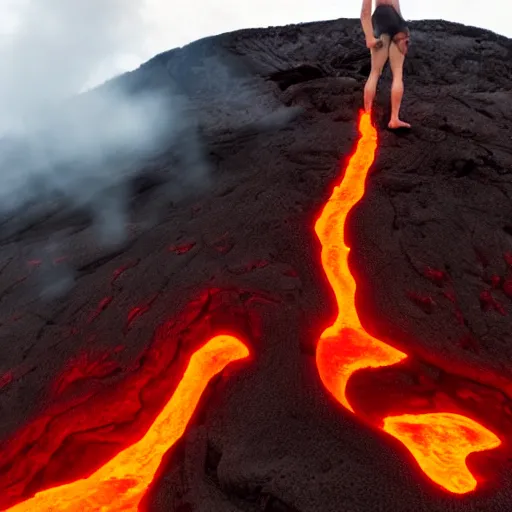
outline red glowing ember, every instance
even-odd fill
[[[443,286],[449,279],[448,275],[443,271],[429,267],[427,267],[424,272],[425,277],[431,281],[438,286]]]
[[[364,195],[367,174],[373,162],[377,144],[377,134],[368,114],[362,114],[359,122],[360,138],[355,152],[348,164],[340,184],[335,187],[315,226],[316,233],[322,245],[321,258],[324,270],[333,289],[338,306],[338,314],[334,323],[323,332],[317,346],[316,361],[321,380],[334,397],[349,411],[355,412],[346,395],[346,389],[349,378],[358,370],[393,365],[407,358],[406,354],[371,336],[362,327],[355,305],[356,284],[348,265],[349,248],[345,241],[345,225],[348,214]],[[419,415],[405,415],[385,418],[379,427],[402,442],[409,450],[427,476],[446,490],[460,494],[475,490],[477,483],[464,462],[470,453],[494,448],[502,444],[497,436],[474,421],[457,414],[442,412]]]
[[[184,254],[188,252],[193,248],[195,247],[196,243],[197,242],[188,242],[178,245],[173,245],[169,247],[169,251],[175,253],[175,254],[180,255]]]
[[[94,378],[100,378],[105,377],[111,374],[119,368],[119,364],[111,358],[111,354],[107,351],[100,352],[96,353],[84,351],[68,362],[64,370],[53,386],[53,390],[55,394],[62,394],[74,384],[79,381]]]
[[[140,263],[140,259],[137,259],[120,267],[116,269],[113,273],[110,285],[114,285],[114,283],[127,271],[135,267]]]
[[[503,290],[506,296],[510,298],[512,298],[512,278],[508,278],[504,281],[503,286]]]
[[[495,299],[492,294],[490,290],[485,290],[481,292],[479,299],[482,311],[486,312],[492,310],[496,311],[503,316],[505,316],[506,312],[502,304]]]
[[[112,302],[113,298],[112,296],[107,296],[102,299],[99,303],[95,311],[91,313],[88,319],[88,323],[92,323]]]
[[[9,371],[0,376],[0,390],[4,388],[10,384],[14,379],[14,373],[11,371]]]
[[[230,363],[247,357],[249,352],[246,346],[236,338],[226,335],[220,335],[212,339],[193,354],[184,375],[171,398],[143,437],[117,455],[87,478],[37,493],[33,498],[12,507],[6,512],[97,512],[101,510],[111,512],[136,512],[140,502],[152,481],[164,455],[181,437],[209,381]]]

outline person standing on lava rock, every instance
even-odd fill
[[[388,125],[389,129],[410,128],[410,124],[401,120],[399,116],[404,87],[403,82],[403,66],[409,43],[409,30],[406,22],[401,14],[399,0],[376,0],[376,7],[372,16],[372,0],[363,0],[361,15],[361,22],[366,40],[366,45],[371,51],[371,71],[364,89],[364,107],[366,112],[370,112],[375,98],[378,81],[382,73],[384,66],[389,58],[393,78],[391,92],[391,118]]]

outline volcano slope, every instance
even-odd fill
[[[143,509],[181,511],[504,511],[512,507],[510,448],[512,425],[512,177],[512,42],[490,32],[440,21],[412,22],[412,45],[406,64],[404,115],[415,127],[406,137],[386,131],[390,77],[386,70],[378,95],[375,117],[379,144],[363,197],[348,214],[344,238],[350,242],[349,267],[357,282],[356,305],[363,327],[370,334],[409,356],[399,364],[355,373],[345,391],[355,414],[340,405],[322,384],[315,361],[317,340],[339,311],[322,266],[315,223],[356,146],[363,85],[370,65],[357,20],[339,20],[288,27],[242,31],[207,39],[157,56],[134,72],[118,79],[145,89],[169,83],[187,97],[188,115],[197,118],[211,174],[208,186],[171,202],[165,193],[158,219],[148,227],[148,211],[169,183],[166,174],[175,161],[175,147],[133,179],[129,238],[116,250],[98,248],[90,221],[65,205],[20,225],[21,212],[3,224],[0,283],[1,412],[0,509],[6,509],[41,491],[88,476],[142,436],[178,387],[192,353],[214,336],[229,332],[249,346],[251,357],[227,366],[210,381],[181,439],[167,453],[143,500]],[[474,492],[454,495],[429,480],[402,444],[371,425],[386,415],[449,412],[471,417],[501,439],[499,448],[468,456],[467,464],[479,484]],[[74,286],[58,298],[39,297],[40,284],[67,273],[74,275]],[[57,233],[61,243],[51,251],[42,243]]]

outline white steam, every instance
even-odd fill
[[[127,91],[126,80],[115,80],[77,97],[77,94],[102,77],[110,76],[118,63],[135,55],[144,45],[148,30],[140,9],[145,3],[137,0],[15,0],[0,0],[0,16],[10,13],[0,28],[0,166],[0,215],[4,216],[26,205],[53,201],[57,198],[78,207],[88,209],[94,222],[103,230],[102,240],[117,243],[123,240],[128,220],[126,182],[140,170],[141,162],[178,139],[186,131],[188,159],[196,164],[195,170],[174,169],[170,171],[178,189],[207,183],[206,168],[199,156],[201,152],[189,125],[184,127],[183,100],[172,94],[171,83],[158,89]],[[178,173],[185,171],[185,180]]]
[[[4,22],[3,35],[0,41],[0,131],[8,131],[41,112],[54,106],[63,98],[76,94],[107,70],[115,70],[117,63],[132,54],[142,45],[147,29],[143,24],[140,9],[141,2],[134,0],[91,0],[74,2],[66,0],[2,0],[1,16],[10,16]]]

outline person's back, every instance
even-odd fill
[[[401,14],[399,0],[376,0],[376,7],[372,16],[372,0],[363,0],[361,15],[361,21],[366,40],[366,44],[371,52],[371,72],[365,86],[364,95],[365,111],[370,112],[375,98],[377,85],[384,66],[389,58],[393,77],[391,92],[391,118],[388,125],[390,129],[403,128],[410,128],[410,124],[401,121],[399,114],[403,93],[403,65],[408,46],[409,36],[409,30],[406,22]]]
[[[376,0],[375,3],[376,7],[378,7],[380,5],[389,5],[393,7],[398,12],[400,11],[399,0]]]

